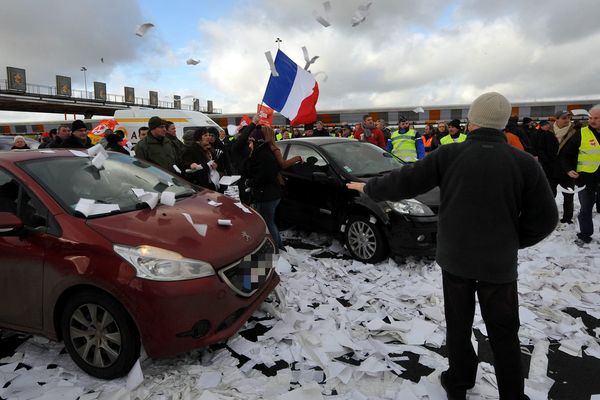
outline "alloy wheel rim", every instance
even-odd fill
[[[105,368],[115,363],[122,351],[122,339],[119,327],[112,315],[105,309],[99,305],[86,303],[77,308],[70,318],[69,326],[71,342],[77,352],[83,361],[92,366],[98,368]]]
[[[362,221],[355,221],[350,225],[348,236],[348,241],[352,251],[362,259],[369,259],[375,254],[377,246],[376,236],[374,230],[366,223]]]

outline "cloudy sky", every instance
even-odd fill
[[[74,89],[84,89],[84,78],[80,67],[87,67],[88,90],[94,81],[106,82],[108,93],[123,94],[123,86],[135,86],[137,96],[148,97],[148,90],[157,90],[161,101],[175,94],[200,98],[203,106],[209,98],[226,113],[252,112],[261,100],[270,74],[264,51],[276,52],[275,38],[282,38],[281,49],[300,65],[304,65],[301,47],[306,46],[311,56],[320,56],[310,70],[317,75],[320,88],[319,110],[355,108],[420,106],[469,103],[480,93],[490,90],[500,91],[514,101],[600,98],[600,58],[596,55],[600,44],[600,0],[571,0],[566,7],[564,0],[504,0],[373,0],[366,21],[352,28],[351,20],[356,8],[368,0],[331,0],[332,11],[326,16],[320,0],[223,0],[215,1],[193,0],[2,0],[0,18],[0,78],[6,79],[6,66],[26,68],[28,82],[54,86],[56,74],[72,77]],[[61,119],[62,115],[36,115],[0,111],[0,120]],[[152,22],[157,26],[141,38],[134,35],[137,24]],[[313,18],[315,10],[329,20],[332,26],[325,28]],[[191,57],[202,61],[196,66],[189,66],[184,62]]]

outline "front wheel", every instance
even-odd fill
[[[72,296],[67,302],[61,316],[60,325],[66,348],[74,362],[84,371],[92,376],[103,379],[113,379],[126,375],[139,357],[140,349],[140,340],[138,332],[133,322],[124,308],[113,298],[105,294],[97,292],[81,292]]]
[[[349,219],[345,232],[346,245],[353,257],[364,263],[376,263],[383,260],[387,255],[387,246],[383,234],[378,226],[370,221],[367,217],[361,216],[354,216]]]

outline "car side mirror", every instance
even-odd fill
[[[20,232],[23,227],[23,221],[19,217],[12,213],[6,212],[0,212],[0,236],[11,236],[16,235]]]

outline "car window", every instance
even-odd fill
[[[296,144],[291,144],[286,158],[287,160],[296,156],[300,156],[304,162],[313,165],[321,167],[323,166],[327,166],[327,161],[316,151],[312,148],[304,145]]]
[[[7,212],[11,213],[16,214],[17,210],[17,206],[19,190],[19,185],[17,181],[10,175],[4,171],[0,170],[0,212]]]
[[[327,173],[329,169],[327,161],[316,151],[308,146],[296,144],[290,144],[287,159],[299,156],[302,158],[303,162],[292,165],[285,171],[311,179],[313,172],[323,172]]]
[[[49,194],[68,212],[77,216],[81,216],[75,209],[81,199],[94,200],[95,204],[117,205],[118,209],[109,210],[105,213],[116,213],[130,211],[148,206],[137,197],[145,193],[154,193],[160,196],[162,192],[172,192],[176,198],[186,197],[191,195],[197,191],[188,183],[171,175],[152,165],[120,153],[110,153],[102,168],[98,169],[92,165],[90,159],[86,157],[58,157],[24,161],[17,164],[22,168],[44,187]],[[91,215],[99,217],[102,213]]]
[[[404,164],[397,158],[390,153],[376,146],[369,143],[354,141],[348,141],[346,142],[333,143],[321,145],[322,147],[335,162],[335,163],[347,173],[359,177],[363,177],[374,176],[403,166]]]
[[[47,225],[48,213],[48,209],[27,189],[6,171],[0,170],[0,212],[9,212],[18,215],[22,220],[25,226],[33,228],[44,227]]]

